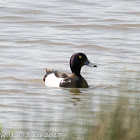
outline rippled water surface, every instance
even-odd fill
[[[89,118],[94,117],[98,112],[100,104],[104,103],[110,106],[117,100],[117,98],[124,95],[123,90],[127,88],[127,96],[131,99],[135,99],[135,96],[139,93],[140,73],[140,4],[139,0],[110,0],[106,1],[98,0],[66,0],[68,1],[60,0],[46,0],[42,1],[36,0],[1,0],[0,3],[0,84],[0,124],[6,132],[14,128],[14,131],[31,132],[62,132],[62,139],[66,139],[65,135],[69,129],[69,126],[74,126],[73,139],[83,139],[79,137],[84,131],[84,125],[94,123],[94,120]],[[91,68],[84,66],[82,69],[82,74],[85,78],[90,86],[88,89],[69,89],[45,87],[42,79],[45,73],[45,68],[47,67],[62,71],[70,72],[69,64],[69,60],[72,54],[77,52],[81,52],[85,53],[91,62],[96,63],[97,68]]]

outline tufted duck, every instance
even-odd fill
[[[81,76],[80,71],[81,71],[81,67],[84,65],[86,65],[90,67],[97,67],[97,66],[89,62],[89,61],[86,55],[82,53],[76,53],[71,56],[70,63],[70,69],[71,67],[72,74],[70,74],[62,72],[55,71],[51,69],[46,68],[46,74],[43,79],[44,81],[46,86],[56,87],[60,87],[77,88],[88,88],[88,84],[85,79]]]

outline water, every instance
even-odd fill
[[[5,132],[14,128],[15,132],[19,131],[27,133],[28,132],[42,133],[53,132],[61,132],[62,134],[61,138],[65,138],[66,133],[69,131],[69,126],[73,126],[75,131],[73,135],[74,139],[83,139],[79,137],[84,131],[84,125],[94,123],[92,119],[99,110],[100,104],[104,103],[110,106],[120,97],[124,95],[123,89],[127,88],[129,98],[134,101],[140,90],[139,88],[140,78],[139,79],[140,68],[140,9],[139,11],[140,4],[138,0],[128,1],[130,0],[121,0],[117,1],[111,0],[107,1],[89,0],[85,1],[81,0],[70,0],[66,1],[60,0],[55,0],[51,1],[45,0],[41,2],[37,0],[26,0],[22,1],[16,0],[1,0],[0,3],[0,60],[0,123]],[[86,66],[82,68],[82,74],[90,86],[90,89],[69,89],[45,87],[42,80],[45,73],[45,67],[52,68],[63,71],[70,72],[69,64],[69,60],[72,54],[77,52],[81,52],[85,53],[91,62],[96,63],[97,68],[90,68]]]

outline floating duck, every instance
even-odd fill
[[[81,75],[80,70],[81,72],[81,67],[85,65],[86,65],[90,67],[97,67],[97,66],[89,62],[89,61],[86,55],[82,53],[76,53],[72,55],[70,59],[70,66],[72,73],[70,74],[65,72],[61,72],[55,71],[52,69],[50,69],[46,68],[46,73],[43,79],[44,82],[46,86],[55,87],[59,87],[76,88],[87,88],[89,87],[87,82]]]

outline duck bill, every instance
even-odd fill
[[[87,59],[85,63],[83,64],[88,66],[91,67],[98,67],[96,65],[92,63]]]

